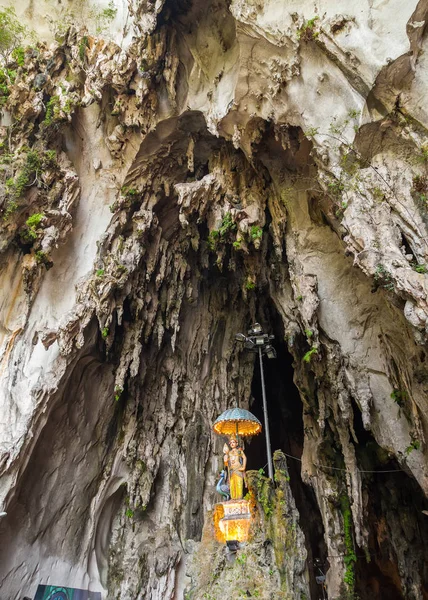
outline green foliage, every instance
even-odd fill
[[[354,549],[352,529],[352,515],[348,496],[345,494],[340,497],[341,510],[343,518],[344,526],[345,557],[344,555],[345,570],[344,581],[350,592],[354,592],[355,582],[355,564],[357,560]]]
[[[240,250],[241,248],[242,242],[241,240],[237,240],[233,242],[233,248],[236,250]]]
[[[361,166],[357,155],[352,147],[346,149],[341,156],[340,161],[340,165],[345,173],[351,176],[355,175],[357,173]],[[344,183],[344,187],[346,187]]]
[[[394,291],[394,284],[390,275],[386,269],[385,266],[379,263],[376,268],[374,278],[376,285],[388,291]]]
[[[47,270],[51,268],[53,264],[48,255],[43,251],[40,250],[35,252],[35,256],[37,264],[43,264],[46,268]]]
[[[219,237],[219,231],[215,230],[212,230],[209,234],[207,242],[208,248],[212,251],[214,251],[216,247]]]
[[[134,512],[131,508],[127,508],[126,512],[125,513],[126,517],[131,518],[135,517],[134,516]]]
[[[332,181],[330,181],[327,186],[329,191],[329,192],[335,196],[341,196],[341,195],[345,189],[345,184],[343,180],[339,179],[336,180]]]
[[[424,144],[426,145],[422,145],[420,149],[419,154],[416,155],[416,160],[421,163],[425,163],[424,164],[428,162],[428,144]]]
[[[46,112],[44,122],[47,125],[51,125],[54,121],[59,119],[60,115],[60,110],[61,108],[59,96],[53,95],[48,102],[46,106]]]
[[[61,43],[67,30],[72,26],[79,30],[93,31],[97,35],[106,33],[109,25],[115,17],[117,13],[113,0],[110,1],[107,7],[102,7],[96,2],[85,0],[75,0],[72,4],[72,10],[68,9],[64,10],[63,6],[52,11],[54,15],[48,17],[49,22],[56,39]],[[85,42],[81,41],[79,45],[79,56],[83,62],[85,49]]]
[[[210,231],[209,236],[208,234],[207,244],[210,251],[215,251],[219,242],[224,241],[229,232],[235,231],[237,227],[230,212],[227,212],[223,217],[222,222],[219,229]]]
[[[37,229],[44,216],[43,213],[35,213],[29,217],[26,221],[26,226],[20,233],[21,240],[25,243],[30,243],[37,239]]]
[[[95,8],[92,13],[92,17],[96,23],[96,33],[99,34],[103,33],[107,28],[109,24],[113,21],[117,14],[117,9],[113,0],[111,0],[106,8],[100,10]]]
[[[10,69],[0,67],[0,108],[5,105],[10,93],[10,87],[15,81],[16,76],[16,72]]]
[[[247,561],[247,556],[245,553],[241,553],[241,551],[236,557],[236,563],[242,566],[245,566]]]
[[[398,406],[402,407],[404,403],[407,398],[407,392],[398,390],[399,389],[394,389],[390,396]]]
[[[123,388],[119,386],[116,386],[115,389],[115,401],[118,402],[123,392]]]
[[[260,226],[254,225],[250,227],[250,235],[253,241],[257,240],[262,238],[263,234],[263,230]]]
[[[258,469],[259,477],[257,480],[257,499],[261,506],[266,517],[269,518],[273,513],[273,505],[271,495],[271,489],[269,484],[270,480],[267,480],[264,476],[264,469]]]
[[[283,480],[288,481],[290,481],[290,478],[288,474],[284,471],[275,471],[274,476],[274,481],[278,483]]]
[[[255,289],[256,285],[255,281],[254,280],[251,276],[249,276],[246,278],[245,287],[247,290],[251,290]]]
[[[428,207],[428,180],[427,176],[423,175],[417,175],[413,178],[412,193],[419,207],[425,211],[427,211]]]
[[[103,269],[98,269],[96,272],[96,276],[99,277],[103,277],[105,273],[105,270]]]
[[[13,7],[7,7],[0,11],[0,55],[6,63],[8,62],[14,51],[18,49],[22,44],[23,41],[28,34],[26,27],[19,20]]]
[[[336,209],[335,215],[337,218],[342,219],[344,215],[344,212],[348,206],[348,203],[344,201],[340,203],[340,209],[339,207],[337,211]]]
[[[303,362],[310,363],[313,356],[318,353],[318,349],[314,347],[307,352],[305,354],[303,357]]]
[[[428,272],[425,264],[412,264],[412,268],[418,273],[425,274]]]
[[[11,54],[13,59],[20,67],[24,66],[25,60],[25,51],[23,47],[15,47]]]
[[[316,39],[319,35],[319,31],[316,30],[316,23],[320,17],[316,16],[311,19],[305,22],[303,26],[297,30],[297,38],[300,40],[308,41]]]
[[[52,167],[56,167],[57,165],[57,155],[55,150],[48,150],[44,152],[44,164],[43,166],[47,168]]]
[[[108,327],[104,327],[101,332],[102,338],[105,339],[108,337],[109,333],[109,329]]]
[[[309,329],[306,329],[305,332],[305,334],[307,338],[311,338],[313,335],[313,331]]]
[[[348,116],[352,119],[356,119],[360,117],[361,111],[354,109],[350,109],[348,112]]]
[[[296,299],[297,301],[301,301],[303,300],[303,296],[301,295],[297,296]]]
[[[233,220],[232,216],[230,212],[227,212],[224,216],[222,220],[222,223],[218,231],[219,234],[221,238],[224,238],[228,232],[237,230],[236,229],[236,224]]]
[[[124,196],[131,197],[135,196],[138,194],[138,190],[135,188],[129,188],[125,186],[121,188],[121,192]]]
[[[79,46],[79,57],[82,62],[84,61],[86,54],[86,48],[89,47],[89,40],[88,38],[85,34],[80,41]]]
[[[18,170],[14,177],[10,178],[5,182],[6,192],[6,207],[3,213],[3,220],[7,219],[18,207],[18,201],[24,194],[26,188],[36,184],[41,173],[44,169],[52,167],[53,155],[54,151],[49,151],[42,153],[35,149],[28,149],[25,158],[22,168]]]
[[[380,202],[384,200],[385,198],[385,194],[383,190],[378,186],[376,186],[371,189],[371,190],[373,197],[377,202]]]
[[[309,138],[312,137],[313,137],[319,133],[319,128],[309,128],[308,130],[304,132],[305,136]]]
[[[415,438],[405,450],[405,454],[408,456],[415,450],[419,450],[421,446],[421,444],[419,440]]]

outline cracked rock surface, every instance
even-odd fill
[[[40,582],[99,591],[107,600],[216,600],[227,587],[229,598],[319,599],[321,569],[328,599],[426,599],[428,595],[428,371],[426,359],[428,326],[428,196],[427,31],[428,1],[363,2],[219,0],[113,0],[111,19],[99,26],[105,1],[88,13],[77,0],[51,4],[52,16],[62,10],[64,27],[51,30],[31,2],[20,0],[15,10],[36,32],[20,58],[1,59],[9,81],[0,88],[0,509],[8,513],[0,522],[0,599],[11,600],[33,597]],[[271,484],[257,470],[267,462],[262,440],[249,443],[249,490],[254,506],[255,536],[231,564],[213,536],[212,517],[223,441],[214,436],[210,425],[221,412],[238,404],[257,413],[261,406],[258,367],[234,339],[257,319],[274,336],[279,358],[266,364],[272,435],[278,475]]]

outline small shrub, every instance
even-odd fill
[[[53,167],[57,166],[57,154],[55,150],[48,150],[44,152],[44,157],[43,166],[47,167]]]
[[[23,47],[15,47],[11,54],[13,59],[20,67],[24,66],[25,60],[25,51]]]
[[[82,62],[84,62],[86,54],[86,48],[89,47],[89,40],[87,36],[85,36],[87,35],[83,36],[79,44],[79,57]]]
[[[348,112],[348,116],[353,119],[356,119],[360,117],[361,111],[354,109],[350,109]]]
[[[23,41],[28,34],[27,28],[19,20],[13,7],[9,7],[0,10],[0,55],[5,63],[9,61],[14,52],[18,51]]]
[[[425,264],[413,264],[412,267],[416,272],[421,274],[425,274],[428,272]]]
[[[319,35],[319,31],[316,30],[316,23],[320,17],[316,16],[311,19],[305,22],[303,26],[297,31],[297,39],[305,41],[310,41],[316,39]]]
[[[29,217],[26,221],[26,226],[20,233],[21,240],[25,243],[31,243],[37,239],[37,229],[44,216],[43,213],[35,213]]]
[[[222,220],[222,223],[218,231],[219,235],[223,238],[228,232],[237,230],[236,229],[236,224],[233,220],[232,216],[230,212],[229,212],[224,215],[224,216]]]
[[[411,454],[414,450],[419,450],[421,446],[421,444],[419,440],[418,439],[414,439],[411,443],[405,450],[405,452],[407,456]]]
[[[3,220],[7,219],[18,207],[18,201],[23,195],[27,187],[30,187],[38,182],[38,178],[44,165],[43,156],[41,156],[37,150],[28,149],[23,166],[12,178],[7,179],[5,183],[6,191],[5,195],[6,199],[6,207],[3,212]]]
[[[315,348],[311,348],[308,352],[307,351],[303,357],[303,362],[310,363],[313,356],[318,353],[318,349],[314,347]]]
[[[402,407],[407,397],[407,393],[405,391],[401,391],[396,389],[395,388],[391,394],[391,397],[398,406]]]
[[[46,106],[46,112],[44,122],[47,125],[51,125],[54,121],[59,119],[60,115],[60,101],[59,96],[53,95],[48,102]]]
[[[250,235],[253,241],[257,240],[262,238],[263,234],[263,230],[261,227],[254,225],[250,227]]]
[[[47,254],[43,251],[40,250],[35,252],[35,256],[37,264],[42,264],[45,266],[46,270],[48,270],[53,266],[53,262],[52,262]]]
[[[44,216],[43,213],[36,213],[32,215],[26,220],[26,223],[27,227],[32,228],[37,228]]]
[[[376,186],[371,189],[371,190],[373,197],[377,202],[382,202],[385,198],[385,194],[383,190],[380,187]]]
[[[334,195],[335,196],[340,196],[343,192],[345,189],[345,183],[341,180],[340,179],[333,181],[329,182],[327,186],[330,193]]]
[[[117,13],[117,9],[113,0],[111,0],[106,8],[100,10],[94,9],[91,15],[96,23],[96,32],[98,35],[102,34],[106,30],[108,26],[115,18]]]
[[[312,137],[313,137],[319,133],[319,128],[309,128],[308,130],[304,132],[304,135],[309,138]]]
[[[138,190],[135,188],[129,188],[124,186],[124,187],[121,188],[121,193],[125,196],[135,196],[138,194]]]
[[[104,327],[101,332],[102,338],[105,339],[108,337],[109,333],[109,329],[108,327]]]
[[[379,263],[376,268],[374,276],[375,281],[376,285],[388,291],[394,291],[394,284],[390,275],[386,269],[385,266]]]
[[[421,163],[427,163],[428,161],[428,143],[424,145],[423,144],[419,150],[419,152],[416,156],[417,161]]]
[[[249,276],[248,276],[246,280],[245,285],[246,290],[251,290],[255,289],[256,285],[256,284],[253,278]]]
[[[207,242],[208,246],[211,251],[214,251],[217,245],[217,244],[219,237],[219,232],[216,230],[212,230],[209,234]]]
[[[96,275],[99,277],[103,277],[105,273],[105,270],[103,269],[99,269],[96,271]]]

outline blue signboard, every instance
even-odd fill
[[[59,586],[43,585],[39,585],[35,596],[34,600],[101,600],[101,592],[92,592],[84,590]]]

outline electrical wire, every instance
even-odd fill
[[[407,474],[407,472],[402,469],[386,470],[367,470],[357,469],[358,472],[363,473],[389,473],[402,472]],[[340,471],[349,473],[353,473],[347,469],[344,469],[316,463],[312,463],[316,467],[323,468]],[[288,454],[284,452],[284,455],[297,461],[302,462],[302,459]]]

